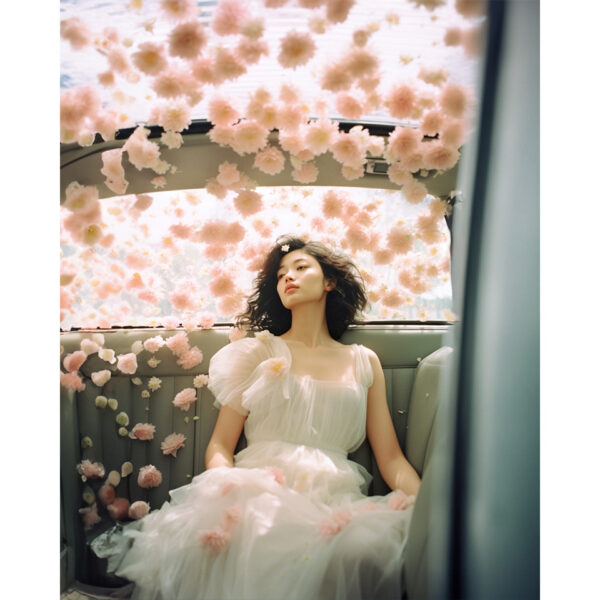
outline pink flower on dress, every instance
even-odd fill
[[[111,371],[107,369],[91,373],[91,378],[93,382],[96,386],[101,387],[105,385],[109,381],[111,377]]]
[[[143,488],[149,488],[156,487],[160,485],[162,481],[162,475],[156,467],[152,465],[146,465],[148,466],[141,467],[139,472],[138,479],[138,485]]]
[[[214,554],[218,554],[227,547],[231,539],[231,534],[218,526],[210,530],[199,534],[198,539],[200,543],[210,549]]]
[[[173,29],[169,35],[169,51],[170,55],[186,59],[193,59],[197,57],[207,42],[208,37],[204,25],[199,21],[194,20],[179,24]]]
[[[72,353],[66,355],[63,360],[63,365],[66,371],[71,372],[78,371],[87,358],[87,354],[81,350],[79,350]]]
[[[137,423],[132,429],[129,433],[129,437],[133,439],[137,439],[141,440],[146,441],[154,439],[154,435],[156,428],[155,426],[149,423]]]
[[[284,471],[278,467],[272,466],[268,466],[270,467],[266,467],[267,471],[271,474],[277,483],[281,485],[286,485],[286,477]]]
[[[229,331],[229,335],[228,335],[230,342],[234,342],[239,340],[247,336],[247,331],[244,329],[236,327],[234,327]]]
[[[149,504],[144,501],[137,501],[132,503],[129,507],[128,514],[129,518],[137,520],[145,516],[149,512],[150,508]]]
[[[180,355],[176,363],[184,369],[190,369],[200,364],[203,360],[203,353],[198,347],[194,346]]]
[[[260,368],[268,380],[275,380],[280,378],[287,374],[290,366],[289,361],[286,357],[274,357],[264,361],[260,364]]]
[[[352,513],[347,509],[336,509],[330,518],[322,521],[319,525],[319,532],[324,537],[330,537],[340,532],[352,519]]]
[[[414,496],[407,496],[404,492],[400,490],[395,490],[388,498],[388,506],[393,510],[403,510],[407,508],[414,503]]]
[[[238,487],[238,483],[231,481],[224,483],[221,488],[221,495],[224,496],[237,487]]]
[[[130,353],[126,354],[117,356],[117,367],[122,373],[127,374],[134,374],[137,369],[137,358],[135,353]]]
[[[165,437],[165,438],[161,443],[161,451],[166,455],[171,455],[176,458],[177,452],[180,448],[184,447],[184,443],[186,439],[185,435],[180,433],[172,433]]]
[[[173,405],[181,409],[182,411],[187,412],[189,409],[191,404],[196,401],[196,390],[193,388],[186,388],[177,393],[176,395],[173,401],[172,400]]]
[[[89,479],[103,478],[105,473],[105,469],[102,463],[98,462],[92,462],[88,459],[84,459],[81,463],[78,464],[76,468],[79,474]]]
[[[76,391],[83,391],[86,387],[81,378],[76,372],[66,373],[60,372],[60,385],[68,389],[72,389]]]
[[[309,33],[305,33],[294,31],[289,31],[281,40],[280,49],[278,60],[279,64],[285,68],[294,68],[306,64],[313,56],[315,52],[316,46],[314,41]]]
[[[98,514],[96,502],[92,506],[88,507],[80,508],[78,513],[81,515],[84,528],[86,531],[90,529],[97,523],[101,522],[101,518]]]

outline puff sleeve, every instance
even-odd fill
[[[256,370],[259,364],[271,356],[268,346],[255,338],[243,338],[225,346],[216,353],[212,358],[209,365],[209,379],[208,388],[214,395],[216,399],[214,405],[218,408],[227,405],[243,416],[247,415],[249,411],[242,406],[242,394],[250,387],[257,377]]]

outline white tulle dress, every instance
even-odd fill
[[[402,558],[413,506],[405,507],[400,493],[368,497],[363,494],[372,478],[363,467],[347,459],[347,453],[357,449],[365,437],[367,391],[373,380],[368,354],[362,346],[354,345],[356,382],[340,383],[294,375],[288,345],[281,339],[263,331],[254,338],[245,338],[227,345],[212,357],[209,370],[209,385],[218,406],[227,405],[247,416],[244,429],[248,446],[235,456],[235,468],[218,467],[198,475],[190,484],[171,491],[171,501],[144,517],[140,530],[126,533],[135,539],[116,573],[137,583],[134,598],[170,600],[245,600],[318,600],[400,597]]]

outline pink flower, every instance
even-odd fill
[[[239,340],[247,336],[247,331],[244,329],[236,327],[234,327],[230,329],[228,337],[231,343]]]
[[[424,114],[424,115],[421,121],[421,131],[426,135],[433,136],[437,134],[441,129],[444,122],[444,116],[442,112],[438,110],[433,110]]]
[[[330,148],[333,155],[336,160],[344,165],[355,167],[362,165],[365,159],[363,149],[356,136],[354,136],[349,133],[340,132]]]
[[[332,23],[340,23],[346,20],[349,12],[355,3],[355,0],[327,0],[326,9],[326,16],[328,21]]]
[[[320,119],[310,123],[307,128],[305,136],[305,140],[306,146],[315,156],[323,153],[328,150],[338,131],[338,125],[329,119]]]
[[[208,37],[203,24],[200,21],[194,20],[179,24],[173,29],[169,35],[169,51],[170,55],[186,59],[192,59],[196,58],[206,44]]]
[[[369,77],[373,75],[379,66],[379,61],[378,57],[365,49],[354,48],[350,50],[344,61],[349,72],[353,78],[357,79],[365,77]]]
[[[410,230],[402,226],[394,226],[389,231],[387,237],[388,246],[393,253],[400,254],[407,254],[412,248],[414,237],[410,231]]]
[[[279,132],[279,143],[282,149],[293,155],[296,155],[303,151],[305,147],[303,133],[302,129],[297,132]]]
[[[164,339],[159,335],[154,337],[146,339],[143,343],[144,349],[151,353],[157,352],[165,343]]]
[[[115,498],[116,494],[114,486],[107,482],[100,487],[98,493],[98,497],[100,501],[101,501],[103,505],[107,506],[113,502]]]
[[[147,290],[140,291],[136,296],[141,300],[147,302],[154,305],[158,304],[159,300],[158,296],[151,290],[145,289]]]
[[[277,112],[277,128],[288,132],[295,131],[308,120],[308,113],[305,106],[295,103],[289,103],[281,106]]]
[[[285,474],[283,470],[277,467],[273,466],[266,467],[267,471],[271,474],[277,483],[281,485],[286,485],[286,478]]]
[[[145,441],[151,440],[153,439],[156,428],[155,426],[149,423],[137,423],[128,434],[131,439],[137,439]]]
[[[86,531],[90,529],[97,523],[101,522],[101,519],[98,514],[97,510],[97,506],[95,503],[89,507],[80,508],[79,513],[82,517],[83,526]]]
[[[225,187],[233,187],[241,182],[241,174],[238,169],[236,164],[228,162],[224,162],[219,165],[217,179],[218,183]]]
[[[410,502],[409,498],[405,493],[400,490],[396,490],[388,496],[388,506],[393,510],[403,510],[410,506]]]
[[[389,113],[393,118],[402,119],[410,117],[416,106],[417,97],[413,89],[409,85],[403,84],[392,89],[387,98],[386,101]]]
[[[345,179],[350,180],[354,180],[360,178],[364,175],[364,167],[362,166],[354,167],[356,166],[343,165],[341,171]]]
[[[167,131],[179,132],[187,128],[191,122],[191,111],[190,107],[184,99],[172,100],[174,101],[165,102],[158,107],[158,114],[157,123],[163,127]]]
[[[151,465],[148,465],[140,468],[137,482],[140,487],[145,488],[149,488],[156,487],[160,485],[162,481],[162,476],[159,470],[155,466]]]
[[[215,78],[217,82],[239,77],[247,71],[246,67],[239,59],[234,52],[222,47],[218,47],[215,52],[215,57],[212,67]]]
[[[167,131],[162,133],[160,138],[161,142],[165,145],[170,149],[175,149],[180,148],[183,143],[183,139],[182,135],[173,131]]]
[[[165,438],[161,443],[161,449],[164,455],[170,455],[177,457],[177,452],[180,448],[184,447],[184,443],[186,439],[185,435],[178,433],[172,433],[165,437]]]
[[[76,468],[79,474],[89,479],[103,478],[105,474],[105,469],[101,462],[92,462],[88,459],[84,459],[81,463],[78,464]]]
[[[413,153],[417,148],[421,139],[420,130],[409,127],[399,127],[401,126],[395,128],[388,138],[388,147],[387,149],[390,156],[394,161],[400,161]]]
[[[281,40],[278,61],[284,68],[294,68],[306,64],[313,56],[315,52],[316,46],[314,41],[309,33],[305,33],[294,31],[289,31]]]
[[[146,139],[151,130],[138,126],[122,147],[125,152],[127,150],[129,162],[135,166],[139,170],[146,168],[151,168],[156,165],[160,158],[159,145]]]
[[[312,162],[303,162],[292,171],[292,177],[295,181],[306,184],[316,181],[319,172],[317,166]]]
[[[391,181],[397,185],[403,185],[412,179],[411,173],[408,169],[404,167],[403,163],[397,162],[391,165],[388,169],[388,177]]]
[[[338,94],[335,105],[338,112],[343,116],[352,119],[359,119],[364,111],[364,104],[357,98],[355,94],[346,93],[344,94]]]
[[[266,378],[270,380],[275,380],[281,378],[287,374],[290,366],[288,358],[282,357],[274,357],[264,361],[259,365]]]
[[[233,127],[234,133],[231,146],[237,154],[255,153],[266,145],[269,132],[265,127],[254,121],[250,121],[246,120],[239,123]]]
[[[109,381],[111,377],[111,370],[103,370],[91,373],[91,378],[93,382],[96,386],[101,387],[105,385]]]
[[[333,92],[337,92],[350,89],[352,83],[352,79],[344,62],[340,62],[338,63],[333,63],[325,67],[320,82],[322,88]]]
[[[188,68],[178,65],[169,65],[158,74],[151,85],[151,87],[159,97],[166,98],[174,98],[185,95],[188,90],[194,87],[194,83],[191,72]]]
[[[92,41],[92,35],[87,26],[79,17],[71,17],[60,22],[60,37],[68,41],[74,50],[79,50],[89,45]]]
[[[426,198],[427,194],[427,189],[424,184],[414,179],[404,184],[402,188],[402,192],[404,197],[409,203],[414,204],[419,204]]]
[[[224,272],[215,271],[209,285],[209,289],[212,295],[216,297],[220,297],[232,294],[235,290],[235,285],[230,275]]]
[[[358,223],[352,223],[346,230],[346,240],[352,249],[353,253],[359,250],[365,250],[369,248],[370,242],[370,237],[366,228]]]
[[[440,141],[444,146],[456,148],[460,147],[464,142],[466,135],[463,122],[459,120],[452,120],[441,130],[440,137]]]
[[[103,168],[101,169],[101,173],[106,176],[105,183],[109,189],[118,195],[125,194],[129,182],[124,178],[124,170],[122,164],[122,160],[123,148],[117,148],[105,151],[101,155],[103,164]]]
[[[72,353],[66,355],[63,360],[63,365],[66,371],[71,372],[78,371],[87,358],[87,354],[81,350],[79,350]]]
[[[171,350],[174,355],[179,356],[185,353],[190,349],[189,342],[186,332],[182,331],[168,338],[166,342],[167,347]]]
[[[202,362],[203,358],[203,352],[197,347],[195,346],[190,349],[182,354],[178,356],[177,364],[184,369],[190,369],[196,366]]]
[[[244,37],[239,41],[237,46],[234,51],[236,56],[239,60],[247,65],[249,65],[257,63],[263,55],[269,55],[269,47],[266,41],[259,39],[255,40]]]
[[[143,42],[138,46],[138,50],[132,54],[132,59],[134,64],[139,70],[148,75],[156,75],[162,71],[168,64],[164,46],[156,42]]]
[[[127,374],[134,374],[137,369],[137,358],[135,353],[130,353],[126,354],[117,356],[117,367],[122,373]]]
[[[330,537],[340,532],[352,519],[352,515],[348,509],[336,509],[333,513],[331,519],[326,519],[319,524],[319,532],[324,537]]]
[[[191,404],[196,401],[196,390],[193,388],[186,388],[177,393],[173,401],[173,405],[181,409],[182,411],[187,412],[189,409]]]
[[[153,203],[153,197],[147,194],[139,194],[135,196],[136,201],[131,208],[136,211],[142,212],[148,209]]]
[[[136,520],[144,517],[149,512],[150,508],[149,504],[144,501],[137,501],[132,503],[129,507],[128,514],[129,518]]]
[[[177,288],[168,295],[169,299],[173,307],[178,310],[194,310],[197,305],[197,301],[192,297],[196,290],[188,288],[185,282],[177,286]]]
[[[198,319],[198,325],[203,329],[209,329],[213,326],[215,322],[215,318],[214,315],[206,313],[207,314],[202,314]]]
[[[225,221],[215,220],[205,222],[200,230],[199,235],[199,241],[210,244],[220,243],[225,244],[233,244],[237,243],[243,239],[245,235],[245,230],[239,223],[235,222],[229,223]]]
[[[215,554],[217,554],[224,550],[230,542],[231,537],[230,533],[218,526],[209,531],[201,533],[198,537],[200,543],[210,549]]]
[[[218,35],[222,36],[236,34],[240,32],[241,25],[247,16],[247,9],[243,1],[239,0],[220,0],[214,12],[211,25],[214,32]]]
[[[80,345],[80,349],[88,356],[91,354],[97,353],[101,347],[94,340],[85,338],[81,341]],[[70,369],[73,370],[75,369]]]
[[[450,46],[459,46],[461,42],[461,29],[458,27],[448,27],[445,32],[444,41],[445,45]]]
[[[458,84],[448,83],[442,90],[440,94],[439,102],[442,109],[445,113],[453,117],[458,118],[462,117],[466,110],[468,105],[468,96],[464,87]]]
[[[460,152],[454,148],[442,145],[444,144],[436,142],[427,145],[428,149],[425,153],[424,158],[424,164],[427,169],[447,170],[455,166],[460,156]]]
[[[285,157],[281,151],[277,148],[269,145],[255,154],[254,167],[265,173],[272,175],[279,173],[284,169],[285,163]]]
[[[74,213],[85,215],[99,208],[98,196],[98,189],[94,186],[83,186],[74,180],[69,184],[65,190],[65,200],[62,205],[65,208]]]
[[[208,108],[208,115],[209,119],[215,126],[226,127],[236,122],[239,118],[239,113],[228,101],[221,97],[213,97],[210,102]]]
[[[225,526],[226,530],[231,530],[231,528],[241,520],[241,509],[237,504],[226,509],[225,514]]]
[[[330,219],[336,217],[341,219],[344,213],[344,209],[346,201],[339,193],[334,190],[329,190],[323,195],[322,206],[323,217],[324,216]]]
[[[198,10],[196,0],[160,0],[160,6],[167,18],[176,21],[188,20],[197,16]]]

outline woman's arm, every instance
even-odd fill
[[[420,484],[420,478],[415,470],[405,457],[399,445],[390,415],[386,397],[384,374],[378,357],[373,351],[369,355],[373,373],[373,383],[368,392],[366,429],[369,442],[374,453],[378,467],[385,481],[392,490],[401,489],[406,495],[417,495]]]
[[[246,417],[240,414],[230,407],[226,405],[221,407],[213,433],[207,447],[205,455],[205,465],[207,469],[223,466],[233,467],[233,455],[244,425]]]

